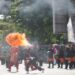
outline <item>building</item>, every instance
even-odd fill
[[[73,30],[74,34],[75,32],[75,0],[56,0],[58,1],[52,0],[53,4],[52,2],[53,6],[52,5],[53,10],[53,31],[55,34],[66,33],[67,33],[67,26],[70,16],[72,20]]]

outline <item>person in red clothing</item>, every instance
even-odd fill
[[[11,68],[14,64],[18,72],[18,65],[19,67],[18,60],[18,48],[16,47],[12,47],[10,51],[10,54],[8,67],[9,71],[11,71]]]
[[[53,49],[51,48],[48,52],[48,64],[49,64],[48,68],[51,68],[50,64],[51,65],[52,63],[52,68],[54,68],[54,62],[53,53]]]

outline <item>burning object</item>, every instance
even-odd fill
[[[25,34],[23,32],[22,34],[17,32],[18,33],[9,33],[6,37],[5,39],[7,43],[11,46],[15,46],[13,47],[18,46],[31,46],[31,45],[28,41]]]

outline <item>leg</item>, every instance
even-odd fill
[[[73,62],[74,66],[74,70],[75,68],[75,61]]]
[[[32,64],[34,67],[40,71],[42,70],[43,71],[45,70],[39,66],[35,63],[36,64]]]
[[[49,60],[48,64],[49,64],[48,68],[50,68],[50,66],[51,62]]]
[[[72,62],[70,62],[69,65],[69,69],[72,69]]]
[[[8,66],[9,71],[11,71],[11,66],[13,66],[13,63],[11,61]]]
[[[63,63],[61,63],[61,68],[63,68]]]
[[[66,59],[65,64],[65,69],[69,68],[68,67],[68,61]]]
[[[60,67],[60,60],[57,60],[58,66],[59,69]]]
[[[30,64],[26,64],[25,66],[25,70],[26,70],[28,74],[29,72],[29,70]]]
[[[52,60],[52,68],[54,68],[54,62]]]
[[[16,65],[15,64],[17,71],[18,73],[19,64],[17,62]]]

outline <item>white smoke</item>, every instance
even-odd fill
[[[48,5],[51,9],[52,6],[52,10],[54,8],[55,9],[55,13],[60,14],[69,13],[67,12],[71,13],[75,13],[75,6],[74,8],[75,3],[71,1],[75,1],[73,0],[34,0],[35,1],[30,4],[31,5],[27,5],[23,4],[21,7],[21,12],[28,13],[36,12],[40,10],[39,9],[43,8]],[[54,7],[53,5],[54,2]]]
[[[20,12],[27,13],[37,12],[40,10],[38,9],[44,8],[48,5],[51,9],[52,6],[52,10],[54,8],[55,9],[55,13],[57,13],[62,14],[63,12],[63,14],[69,12],[69,15],[71,13],[75,13],[75,0],[30,0],[33,1],[30,5],[28,4],[27,6],[24,2],[20,7]],[[9,9],[11,6],[10,7],[11,3],[11,0],[0,0],[0,12],[5,13],[7,13]],[[54,6],[51,4],[54,3]],[[24,0],[24,1],[25,1],[26,0]]]
[[[9,0],[0,0],[0,14],[8,14],[10,6],[10,4],[11,4]]]
[[[27,13],[38,12],[41,8],[45,8],[47,5],[51,6],[51,0],[36,0],[29,5],[25,6],[25,3],[22,7],[21,5],[21,11],[25,13]]]
[[[61,14],[67,14],[65,13],[71,14],[75,13],[75,1],[73,0],[52,0],[53,4],[54,3],[52,7],[53,10],[54,8],[55,13],[60,15]]]

